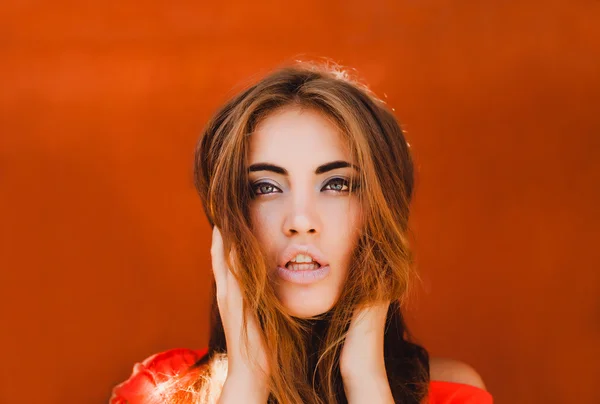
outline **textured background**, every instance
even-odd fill
[[[408,311],[415,334],[432,354],[458,358],[476,367],[498,403],[600,403],[596,384],[600,357],[599,193],[600,171],[600,2],[591,0],[498,2],[490,1],[305,1],[276,6],[245,1],[211,2],[89,2],[4,0],[0,6],[0,337],[0,403],[106,403],[111,387],[129,376],[133,363],[155,352],[175,347],[201,348],[207,344],[210,231],[192,185],[192,156],[197,135],[212,112],[238,89],[285,61],[325,56],[354,69],[393,108],[406,129],[419,169],[413,220],[419,265],[423,280]]]

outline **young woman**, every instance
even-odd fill
[[[209,347],[203,350],[175,349],[156,354],[135,365],[132,377],[114,388],[110,404],[191,403],[430,403],[492,403],[492,399],[475,370],[462,362],[430,358],[425,349],[410,341],[401,310],[413,274],[412,255],[407,241],[409,210],[413,189],[413,166],[408,144],[395,117],[381,100],[343,71],[313,64],[299,63],[275,71],[230,100],[211,119],[199,141],[195,161],[196,185],[213,232],[211,253],[215,284]]]

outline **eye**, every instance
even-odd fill
[[[343,178],[334,178],[328,182],[323,189],[324,190],[332,190],[336,192],[348,192],[349,190],[349,181]],[[331,184],[331,188],[327,189],[328,188]]]
[[[276,192],[271,192],[275,189],[279,190],[281,193],[281,190],[274,185],[266,182],[258,182],[260,183],[253,184],[251,187],[251,192],[255,195],[265,195],[274,193],[278,193]]]

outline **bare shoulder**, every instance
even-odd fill
[[[432,357],[429,362],[430,366],[430,379],[436,381],[443,381],[471,385],[486,390],[485,385],[481,377],[473,367],[463,362],[457,360],[446,358],[436,357]]]

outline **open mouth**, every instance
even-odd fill
[[[315,261],[311,262],[306,262],[298,263],[290,261],[286,264],[286,268],[289,270],[296,271],[300,271],[315,270],[321,267],[319,263]]]
[[[330,267],[323,255],[316,246],[308,245],[290,245],[283,255],[283,259],[279,262],[277,271],[281,278],[290,282],[304,285],[318,281],[327,277],[330,272]]]
[[[280,278],[288,282],[306,286],[320,281],[326,278],[332,270],[328,264],[322,265],[315,261],[309,262],[302,262],[298,263],[289,261],[285,267],[278,266],[277,274],[278,274]]]

